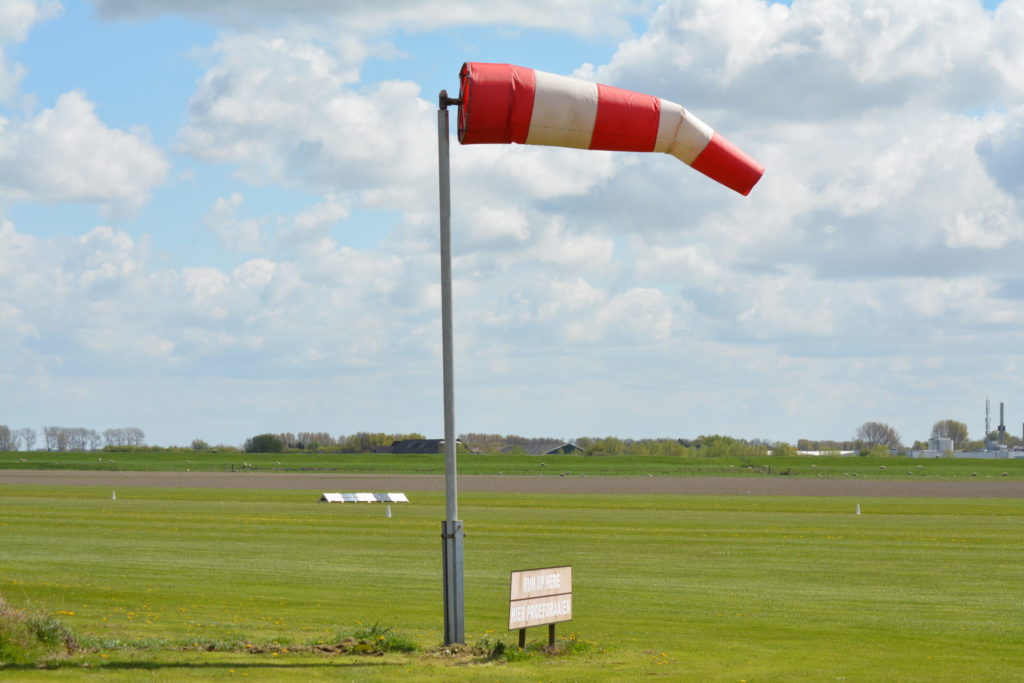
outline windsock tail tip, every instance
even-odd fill
[[[726,139],[716,132],[706,147],[691,164],[693,168],[744,196],[748,195],[764,173],[764,167]]]

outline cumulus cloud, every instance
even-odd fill
[[[1018,107],[1000,118],[998,125],[977,139],[977,151],[987,172],[1011,197],[1024,197],[1024,166],[1021,162],[1024,157],[1024,107]]]
[[[98,226],[76,237],[37,238],[18,231],[10,221],[0,223],[0,318],[13,333],[0,342],[10,353],[0,354],[0,375],[42,366],[89,373],[101,368],[113,378],[137,371],[142,363],[150,370],[191,375],[219,374],[225,361],[234,373],[263,375],[290,371],[297,365],[304,374],[315,368],[383,365],[411,350],[415,355],[432,354],[432,342],[410,338],[406,332],[410,323],[432,327],[438,302],[429,298],[418,307],[395,307],[388,302],[395,287],[422,287],[416,255],[406,264],[390,255],[352,249],[324,239],[294,252],[291,258],[253,257],[229,269],[209,266],[169,268],[151,257],[148,242],[109,226]]]
[[[583,65],[581,75],[681,101],[758,158],[769,170],[746,202],[708,201],[709,191],[673,192],[662,168],[649,163],[625,164],[615,169],[615,177],[572,207],[578,221],[583,214],[606,232],[636,235],[618,261],[635,259],[637,278],[669,289],[675,282],[718,338],[786,341],[795,355],[804,352],[794,341],[841,337],[870,324],[874,330],[903,330],[928,317],[929,276],[953,277],[953,290],[976,296],[975,304],[945,323],[955,326],[988,322],[984,309],[1006,311],[990,299],[990,290],[964,286],[980,267],[1005,273],[1005,267],[991,262],[997,251],[1024,241],[1024,227],[1018,206],[1017,106],[1024,98],[1017,76],[992,65],[1018,63],[1023,48],[1004,29],[1020,15],[1020,3],[1006,2],[993,14],[972,1],[932,4],[814,0],[787,7],[753,0],[738,2],[667,2],[655,9],[646,32],[622,43],[607,66]],[[894,287],[908,293],[900,306],[884,293]]]
[[[949,3],[939,8],[871,1],[854,3],[820,0],[786,6],[753,1],[667,2],[654,11],[644,33],[623,43],[607,66],[582,65],[577,74],[678,100],[702,115],[768,166],[767,176],[748,200],[737,200],[670,159],[518,146],[458,147],[453,155],[458,264],[463,294],[480,327],[469,334],[485,344],[489,329],[547,339],[611,339],[614,329],[640,329],[647,340],[679,340],[682,329],[722,340],[744,338],[756,343],[830,338],[863,328],[905,330],[911,321],[930,318],[920,290],[937,269],[965,277],[988,251],[1018,243],[1024,235],[1012,190],[1013,118],[967,107],[1020,97],[1015,81],[990,65],[1016,63],[1021,49],[1001,27],[1016,15],[1005,5],[994,15],[972,2]],[[211,52],[217,61],[200,80],[181,139],[183,149],[204,159],[233,163],[250,182],[297,182],[314,189],[343,188],[366,208],[405,209],[407,218],[391,236],[387,248],[431,248],[435,194],[433,110],[413,83],[359,84],[358,65],[331,47],[306,40],[237,35],[224,37]],[[321,231],[308,243],[314,271],[329,272],[328,262],[352,260]],[[402,284],[389,288],[392,303],[411,300]],[[616,324],[629,311],[646,312],[633,327]],[[884,292],[895,285],[907,293],[900,308]],[[518,278],[533,278],[542,285],[523,287]]]
[[[623,43],[609,65],[587,69],[597,77],[625,87],[646,88],[674,97],[697,112],[751,111],[760,122],[767,117],[803,121],[854,116],[865,107],[893,107],[909,102],[969,107],[992,103],[1010,92],[1020,93],[1019,76],[993,68],[993,64],[1017,64],[1024,56],[1024,48],[1006,25],[1020,20],[1016,3],[1006,2],[995,15],[973,0],[957,0],[939,5],[922,0],[895,3],[884,0],[805,0],[790,7],[753,0],[726,3],[716,0],[691,2],[667,1],[654,12],[648,30],[636,38]]]
[[[749,198],[739,198],[665,155],[618,154],[522,146],[452,146],[457,353],[469,424],[485,429],[560,431],[568,424],[631,425],[635,435],[717,429],[743,435],[840,437],[885,405],[898,427],[916,393],[953,396],[961,383],[1020,364],[1022,286],[1011,253],[1024,241],[1021,168],[1024,95],[1024,2],[1008,0],[989,12],[973,1],[800,0],[789,6],[757,0],[673,0],[652,7],[639,34],[622,41],[607,64],[580,64],[576,74],[681,102],[762,162],[768,172]],[[176,11],[233,27],[202,54],[206,61],[176,141],[180,152],[235,170],[240,189],[222,191],[205,216],[206,225],[240,261],[166,266],[150,256],[147,241],[105,225],[66,240],[32,238],[5,224],[0,230],[0,321],[23,345],[7,340],[6,373],[58,358],[70,365],[87,356],[121,364],[144,363],[188,376],[365,378],[365,383],[428,387],[439,369],[435,105],[416,81],[368,81],[367,55],[382,33],[484,24],[544,28],[577,35],[619,30],[632,4],[566,3],[529,13],[521,3],[151,2],[98,1],[103,17],[134,18]],[[161,157],[139,133],[105,128],[83,95],[72,93],[29,122],[5,121],[0,153],[0,188],[8,197],[107,201],[142,197],[162,180]],[[312,205],[291,215],[251,215],[249,199],[262,185],[281,185],[317,196]],[[343,243],[350,218],[387,210],[390,233],[373,249]],[[54,119],[66,113],[74,135],[58,143],[45,140]],[[809,424],[822,433],[780,434],[772,420]],[[34,175],[32,163],[43,157],[66,160]],[[998,330],[979,352],[977,330]]]
[[[5,51],[5,45],[24,41],[33,25],[58,16],[64,11],[61,5],[58,1],[14,0],[8,0],[0,5],[0,102],[9,102],[14,99],[20,82],[25,73],[25,68],[20,64],[8,60]]]
[[[78,90],[59,96],[53,108],[45,110],[25,122],[0,117],[0,195],[17,200],[48,201],[143,202],[152,188],[165,180],[169,165],[161,150],[154,145],[143,130],[128,132],[107,127],[96,115],[94,105]]]
[[[60,15],[62,11],[61,3],[54,0],[7,0],[0,8],[0,43],[19,42],[25,40],[32,26],[40,22]]]
[[[469,0],[391,0],[385,3],[368,0],[337,2],[330,0],[230,0],[214,3],[197,0],[155,0],[139,3],[128,0],[97,0],[96,9],[101,16],[112,18],[145,18],[167,13],[191,15],[232,26],[249,28],[286,21],[301,22],[317,22],[329,19],[361,32],[400,28],[408,30],[432,30],[448,26],[497,25],[561,30],[584,35],[606,34],[622,34],[628,31],[627,17],[638,13],[644,4],[633,0],[564,0],[555,4],[542,0],[498,0],[483,4]]]
[[[223,38],[212,51],[218,60],[201,78],[189,105],[188,119],[179,136],[180,149],[206,161],[237,164],[243,177],[253,183],[303,183],[317,190],[360,189],[386,184],[403,185],[427,173],[434,148],[430,143],[430,105],[419,97],[419,86],[409,82],[384,82],[365,90],[351,88],[353,77],[348,68],[330,49],[305,41],[234,35]]]
[[[249,252],[259,250],[262,244],[262,238],[260,222],[254,219],[243,219],[238,217],[238,210],[244,201],[241,193],[234,193],[228,197],[217,199],[211,209],[204,218],[204,222],[219,238],[223,246],[233,252]]]

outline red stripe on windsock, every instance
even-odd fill
[[[653,150],[657,136],[660,117],[660,99],[655,97],[605,85],[597,84],[598,98],[597,111],[592,138],[589,149],[600,150],[649,152]]]
[[[694,160],[690,166],[716,181],[746,196],[762,176],[764,168],[718,133],[716,131],[707,146]]]
[[[529,130],[535,95],[535,75],[533,69],[506,64],[474,63],[464,63],[460,73],[460,95],[461,101],[458,118],[458,140],[464,144],[493,143],[525,143]]]

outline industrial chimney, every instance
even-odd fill
[[[1000,401],[1000,423],[998,428],[999,436],[999,441],[1000,445],[1005,445],[1005,440],[1006,430],[1004,416],[1004,403]]]

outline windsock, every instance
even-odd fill
[[[598,150],[669,153],[716,181],[744,195],[748,194],[763,174],[763,167],[682,106],[660,98],[609,86],[507,64],[466,62],[460,72],[460,103],[458,117],[458,139],[463,144],[500,143],[532,144]]]

